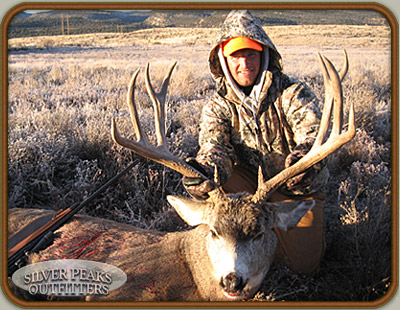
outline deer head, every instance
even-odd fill
[[[345,52],[345,64],[339,75],[330,60],[319,54],[320,63],[323,72],[325,89],[325,100],[319,132],[311,149],[306,155],[293,165],[285,169],[270,179],[265,181],[260,168],[257,191],[252,195],[244,193],[225,195],[218,187],[209,194],[210,198],[205,201],[201,201],[168,195],[167,199],[181,217],[191,226],[203,225],[208,231],[205,240],[212,276],[220,288],[221,292],[225,298],[236,300],[251,297],[259,287],[272,262],[277,241],[272,229],[276,226],[285,230],[293,228],[314,205],[314,201],[270,203],[266,201],[276,189],[289,179],[304,171],[325,158],[353,138],[355,133],[354,106],[350,104],[348,130],[343,133],[343,99],[341,81],[347,72],[347,56]],[[166,145],[165,128],[165,100],[171,75],[176,63],[174,63],[169,70],[158,93],[154,91],[149,78],[149,64],[147,65],[145,83],[155,111],[155,128],[158,141],[156,147],[150,144],[138,121],[138,115],[134,99],[134,86],[139,70],[134,73],[128,90],[127,101],[137,142],[120,136],[113,119],[111,132],[114,142],[130,149],[140,155],[164,165],[188,177],[207,178],[194,168],[171,153]],[[333,126],[328,138],[327,135],[333,109]]]
[[[240,300],[252,297],[260,286],[274,258],[277,239],[272,229],[277,226],[284,230],[288,230],[296,225],[306,212],[314,206],[314,201],[267,203],[256,204],[251,201],[251,196],[245,193],[221,195],[219,191],[215,191],[210,194],[210,199],[206,201],[200,201],[174,196],[167,196],[168,200],[182,218],[191,226],[203,225],[205,232],[202,236],[208,259],[207,263],[210,274],[219,291],[218,299]]]

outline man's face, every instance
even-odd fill
[[[253,85],[257,77],[260,70],[261,58],[261,52],[251,49],[244,49],[235,52],[228,56],[227,57],[227,61],[228,67],[232,76],[239,85],[243,87],[247,87]]]

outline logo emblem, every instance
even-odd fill
[[[33,295],[39,294],[43,295],[62,296],[108,295],[110,291],[114,290],[122,286],[126,282],[127,278],[126,274],[120,269],[114,266],[107,264],[93,261],[69,259],[64,259],[60,260],[52,260],[28,265],[16,271],[12,276],[13,283],[19,287],[26,290]]]

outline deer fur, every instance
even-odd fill
[[[260,205],[251,204],[242,194],[225,196],[216,203],[209,201],[203,202],[172,196],[167,197],[170,203],[187,223],[196,227],[186,231],[168,233],[139,229],[129,225],[93,217],[78,215],[58,230],[53,244],[44,250],[31,256],[29,263],[54,259],[82,259],[102,262],[116,266],[127,274],[127,282],[120,288],[105,296],[88,296],[85,300],[131,301],[135,300],[146,301],[172,300],[177,301],[213,300],[241,300],[251,298],[258,290],[273,260],[277,241],[272,228],[277,225],[288,229],[294,226],[309,209],[314,206],[314,201],[271,203]],[[38,217],[52,213],[48,210],[11,209],[9,213],[9,234],[11,235],[23,226]],[[24,298],[37,298],[25,293]],[[236,287],[239,277],[243,285]]]

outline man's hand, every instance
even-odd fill
[[[184,176],[182,180],[184,186],[188,193],[192,196],[197,199],[205,200],[209,197],[208,192],[212,191],[215,187],[214,183],[209,180],[200,178],[192,178]],[[186,162],[204,175],[208,177],[210,175],[206,171],[205,167],[199,163],[193,158],[187,158]]]
[[[285,183],[288,190],[294,190],[302,188],[307,186],[311,184],[313,179],[315,178],[318,173],[314,166],[310,168],[296,176],[290,179]],[[285,161],[285,168],[291,166],[307,154],[312,145],[309,143],[305,143],[297,145],[295,148],[287,157]]]

